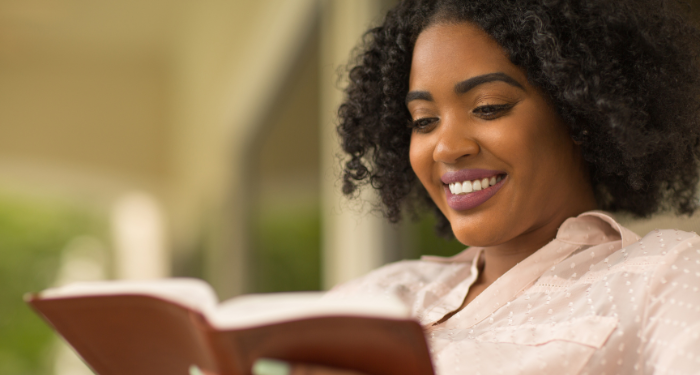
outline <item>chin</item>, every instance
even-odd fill
[[[452,226],[453,233],[458,241],[466,246],[485,247],[494,246],[499,244],[505,242],[501,235],[503,232],[491,227],[486,230],[474,227],[464,228],[464,226],[457,227]]]
[[[494,215],[492,208],[488,210],[477,210],[468,214],[462,214],[452,211],[450,215],[446,215],[451,225],[452,231],[458,241],[467,246],[486,247],[498,245],[508,240],[504,234],[509,234],[508,225],[501,215]]]

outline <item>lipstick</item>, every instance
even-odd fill
[[[441,177],[441,181],[445,184],[444,186],[447,203],[454,210],[461,211],[474,208],[485,202],[498,192],[508,179],[508,175],[502,171],[479,169],[462,169],[462,170],[446,173]],[[496,183],[477,191],[472,191],[471,182],[467,183],[469,193],[465,193],[460,194],[461,189],[459,185],[456,194],[452,193],[449,184],[458,184],[467,181],[481,181],[485,179],[492,181],[497,178]],[[478,182],[480,189],[482,183]]]

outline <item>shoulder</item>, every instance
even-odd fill
[[[670,262],[675,262],[680,258],[694,261],[700,258],[700,236],[693,232],[687,232],[679,230],[669,229],[657,229],[650,232],[640,239],[632,244],[621,249],[620,252],[625,252],[634,257],[653,257],[659,260],[659,266],[670,265]]]
[[[660,267],[684,253],[686,257],[691,252],[697,253],[691,256],[700,256],[700,252],[695,251],[700,245],[700,238],[696,233],[673,229],[655,229],[640,238],[636,233],[617,222],[610,214],[599,211],[591,211],[566,221],[560,230],[564,235],[558,234],[564,241],[588,245],[588,251],[597,253],[600,248],[608,248],[605,252],[609,256],[606,260],[610,265],[628,263],[644,263],[652,268],[655,264]]]
[[[673,370],[679,373],[694,373],[697,369],[695,361],[688,358],[700,358],[700,237],[694,233],[675,230],[656,230],[647,234],[635,245],[633,252],[654,261],[654,271],[650,276],[648,282],[648,296],[644,316],[644,325],[640,333],[647,344],[646,352],[647,366],[657,370]]]
[[[451,285],[469,276],[472,262],[471,255],[478,252],[473,248],[450,258],[425,257],[420,260],[405,260],[389,264],[379,268],[361,277],[339,285],[333,288],[326,294],[326,298],[340,298],[371,295],[379,297],[385,296],[402,300],[407,305],[416,311],[416,304],[422,306],[425,299],[434,299],[442,292],[449,289]],[[425,296],[428,291],[432,291],[431,297]]]
[[[649,276],[646,280],[651,298],[663,293],[661,289],[672,287],[673,283],[667,284],[668,280],[682,278],[686,284],[700,287],[700,237],[696,233],[670,229],[657,229],[648,233],[639,240],[621,248],[608,256],[604,262],[609,266],[617,266],[621,270],[643,272]],[[691,276],[694,278],[686,278],[682,276]],[[695,297],[700,299],[700,293]]]
[[[434,279],[446,270],[453,266],[449,263],[443,263],[421,260],[403,260],[397,262],[391,263],[374,270],[365,275],[342,284],[336,286],[329,291],[329,294],[340,294],[344,295],[355,294],[381,294],[391,292],[396,292],[413,290]]]
[[[695,233],[676,230],[654,230],[645,236],[630,249],[632,253],[642,257],[648,257],[656,260],[655,271],[650,281],[650,290],[652,299],[668,294],[682,294],[687,298],[700,302],[700,294],[697,293],[700,286],[700,237]]]

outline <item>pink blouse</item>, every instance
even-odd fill
[[[342,285],[329,292],[329,297],[371,294],[392,294],[404,300],[416,318],[426,326],[437,374],[581,374],[600,375],[623,374],[700,374],[700,238],[697,234],[673,230],[655,230],[641,239],[603,212],[589,212],[565,221],[559,229],[555,239],[504,274],[463,309],[439,325],[431,326],[461,305],[470,287],[478,275],[477,261],[484,249],[472,247],[451,258],[426,256],[416,261],[402,261],[382,267],[361,278]]]

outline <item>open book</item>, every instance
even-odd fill
[[[218,304],[215,294],[209,285],[198,279],[170,279],[153,281],[112,281],[74,284],[28,295],[27,301],[78,353],[98,375],[182,375],[195,374],[218,375],[248,375],[255,360],[261,357],[312,363],[357,370],[374,375],[433,375],[433,369],[422,327],[410,317],[406,308],[400,301],[387,298],[347,299],[342,300],[323,298],[322,293],[290,293],[243,296]]]

